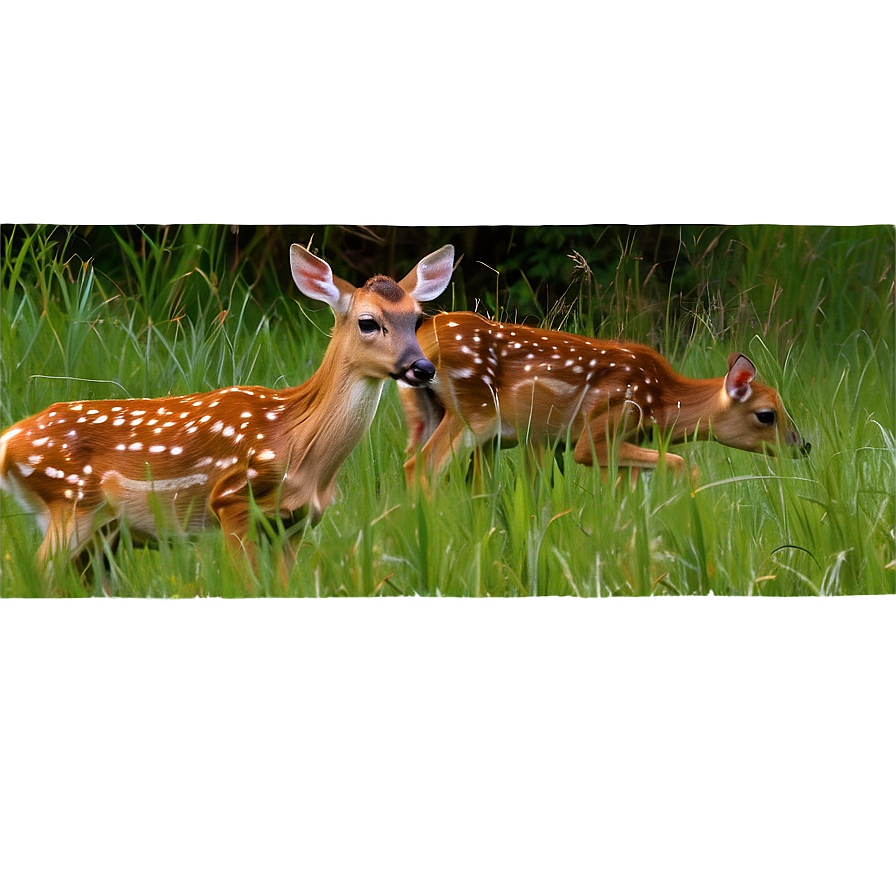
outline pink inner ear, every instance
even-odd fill
[[[327,276],[329,272],[329,268],[319,262],[315,259],[303,258],[301,264],[301,271],[307,277],[317,282],[322,282]]]
[[[748,371],[744,370],[735,376],[735,384],[736,388],[741,389],[750,383],[752,379],[752,374]]]

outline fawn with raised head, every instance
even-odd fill
[[[417,335],[422,349],[437,371],[424,390],[399,390],[409,430],[408,459],[404,467],[410,486],[442,471],[454,456],[500,438],[502,444],[527,443],[536,449],[551,439],[573,444],[575,462],[609,467],[613,451],[619,468],[631,468],[634,477],[640,469],[654,469],[661,460],[660,452],[639,445],[656,430],[674,443],[687,438],[712,438],[728,446],[755,452],[775,452],[779,446],[792,453],[808,453],[810,447],[795,430],[776,390],[754,381],[757,369],[744,354],[730,354],[726,376],[698,381],[678,375],[659,353],[643,345],[581,337],[574,334],[493,321],[471,312],[442,313],[425,321]],[[665,453],[664,460],[676,473],[686,471],[685,461],[678,455]]]
[[[302,385],[281,390],[239,386],[175,398],[64,401],[10,427],[0,437],[0,474],[2,482],[35,517],[45,533],[37,558],[43,563],[59,551],[76,558],[100,529],[123,520],[138,537],[197,531],[217,520],[234,552],[242,549],[250,526],[250,497],[265,515],[293,519],[304,514],[315,524],[333,497],[336,473],[371,424],[385,382],[390,376],[410,388],[423,387],[435,373],[415,337],[423,316],[420,303],[436,298],[448,286],[453,270],[454,247],[446,246],[423,258],[401,282],[378,274],[358,289],[333,274],[328,264],[295,243],[290,250],[291,273],[302,294],[330,305],[335,315],[335,326],[319,369]]]

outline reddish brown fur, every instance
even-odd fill
[[[331,304],[336,315],[334,331],[319,369],[303,385],[278,391],[263,387],[229,387],[212,392],[159,399],[60,402],[10,428],[0,436],[0,474],[3,483],[36,517],[46,534],[38,556],[43,562],[59,549],[76,556],[101,526],[122,519],[139,535],[195,531],[217,520],[234,550],[243,546],[250,523],[250,496],[264,514],[292,519],[298,513],[316,522],[332,499],[338,470],[371,423],[385,379],[392,377],[418,386],[433,374],[414,335],[422,310],[414,291],[419,286],[420,302],[440,292],[450,279],[454,250],[448,246],[426,257],[402,283],[411,285],[410,292],[390,278],[376,277],[359,290],[333,276],[327,264],[298,246],[292,246],[291,261],[296,282],[305,294]]]
[[[568,333],[494,322],[470,312],[442,314],[425,322],[417,336],[423,350],[438,372],[426,390],[401,392],[410,434],[406,470],[410,483],[417,479],[421,463],[437,474],[455,454],[499,437],[504,445],[522,441],[538,446],[551,438],[573,443],[578,463],[609,465],[611,445],[616,444],[619,467],[655,467],[661,455],[636,443],[655,428],[677,441],[689,436],[712,437],[728,445],[752,451],[773,450],[778,439],[794,448],[803,443],[793,426],[764,426],[756,419],[756,411],[773,410],[780,421],[789,421],[776,391],[753,381],[750,395],[743,401],[732,398],[726,389],[726,377],[695,381],[678,375],[661,355],[644,345],[587,338]],[[675,454],[665,454],[666,462],[680,472],[685,462]],[[729,368],[742,356],[732,355]],[[744,358],[739,367],[752,365]],[[740,377],[748,383],[752,375]]]

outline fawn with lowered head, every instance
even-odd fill
[[[304,295],[330,304],[335,314],[334,330],[319,369],[303,385],[285,389],[237,386],[206,393],[156,399],[83,400],[58,403],[8,429],[0,437],[0,474],[3,483],[36,517],[45,534],[37,557],[43,562],[58,551],[75,558],[99,529],[122,520],[139,536],[196,531],[217,520],[235,552],[243,546],[250,525],[250,496],[264,514],[290,519],[305,513],[314,524],[332,499],[337,472],[371,424],[385,381],[391,377],[411,388],[423,387],[435,371],[414,335],[422,320],[421,303],[435,298],[446,288],[452,275],[454,250],[448,245],[422,259],[402,281],[376,275],[357,289],[334,275],[327,264],[297,244],[289,250],[293,278]]]
[[[780,447],[792,453],[808,453],[810,447],[795,430],[776,390],[754,381],[757,369],[744,354],[730,354],[726,376],[698,381],[678,375],[660,354],[643,345],[581,337],[573,334],[493,321],[471,312],[452,312],[429,318],[417,333],[421,347],[437,371],[423,390],[399,390],[409,430],[407,477],[410,486],[442,471],[454,455],[472,450],[498,437],[503,444],[528,443],[536,449],[550,439],[573,443],[576,462],[608,467],[614,450],[619,468],[652,469],[660,462],[661,453],[638,444],[657,430],[674,442],[690,437],[712,438],[728,446],[755,452],[774,452]],[[666,452],[665,461],[676,473],[687,470],[682,457]]]

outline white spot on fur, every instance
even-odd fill
[[[34,472],[34,467],[24,464],[16,462],[16,465],[18,469],[21,476],[26,477],[30,476]]]
[[[103,482],[110,478],[114,478],[125,484],[126,489],[130,491],[148,491],[157,492],[178,490],[204,484],[208,478],[207,474],[201,473],[169,479],[151,480],[139,480],[129,479],[114,471],[110,471],[103,476]]]
[[[176,456],[182,453],[183,448],[179,446],[175,446],[170,449],[170,454]]]
[[[235,431],[234,427],[230,426],[226,426],[223,430],[222,434],[226,437],[230,437],[234,435]]]
[[[269,449],[265,449],[258,454],[258,459],[264,461],[273,459],[276,456],[274,451]]]
[[[148,448],[149,452],[156,454],[164,452],[167,448],[163,445],[155,445]]]

